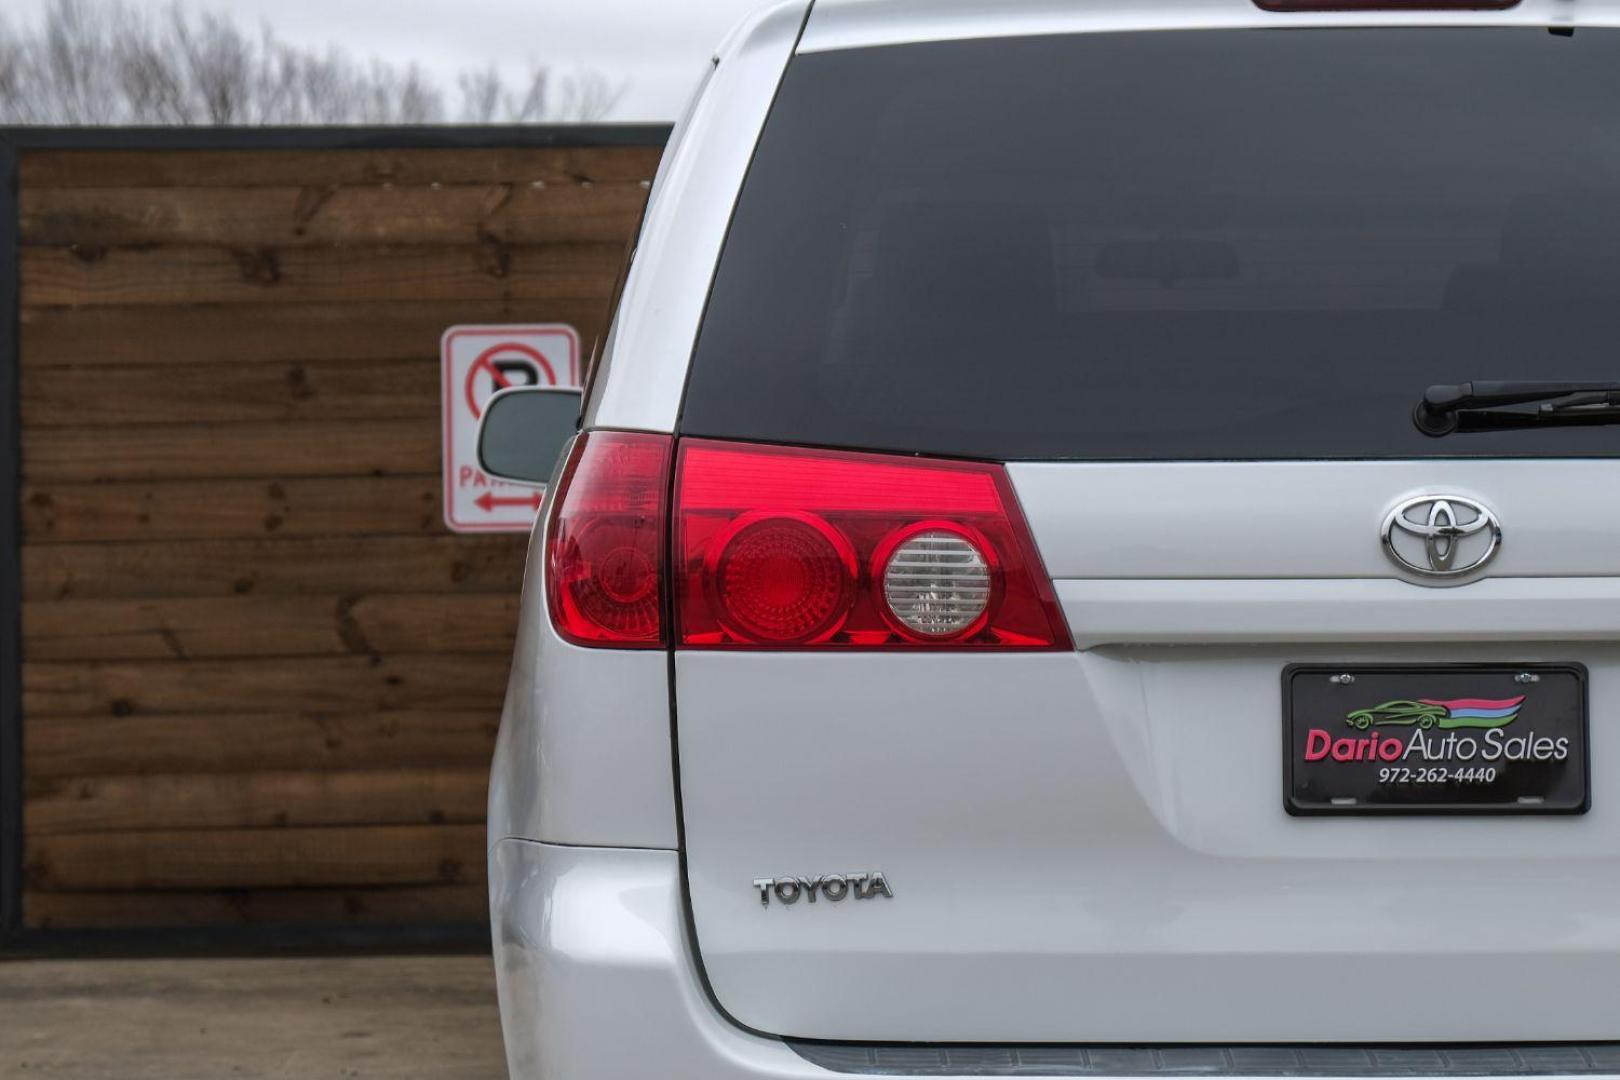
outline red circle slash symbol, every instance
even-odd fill
[[[530,346],[515,342],[505,342],[491,347],[479,355],[469,370],[465,385],[466,400],[474,419],[480,418],[482,413],[476,390],[480,375],[488,375],[493,387],[492,393],[515,385],[511,377],[514,372],[525,372],[530,376],[529,381],[520,385],[556,385],[557,381],[554,370],[541,352]],[[502,363],[496,358],[516,353],[525,359]]]

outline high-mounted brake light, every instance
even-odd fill
[[[663,623],[666,508],[671,441],[668,436],[614,432],[593,432],[577,439],[555,493],[548,535],[548,598],[552,621],[559,635],[574,644],[623,648],[656,648],[667,644]]]
[[[1521,0],[1254,0],[1257,6],[1267,11],[1284,12],[1357,11],[1376,10],[1505,10],[1518,6]]]
[[[1069,648],[1069,637],[1004,468],[997,465],[929,460],[885,455],[683,440],[678,455],[675,506],[675,591],[679,645],[686,648]]]

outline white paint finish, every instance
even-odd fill
[[[643,217],[645,221],[659,221],[663,217],[658,205],[668,199],[669,185],[666,181],[672,161],[680,159],[693,116],[704,99],[718,63],[717,57],[708,64],[684,110],[675,122],[656,169]],[[592,358],[597,367],[592,380],[592,392],[587,395],[583,407],[583,429],[588,430],[597,426],[600,400],[605,388],[613,384],[612,374],[620,326],[634,319],[633,313],[621,307],[621,311],[615,311],[602,344],[599,356]],[[631,264],[626,275],[627,282],[634,277],[638,250],[633,248],[630,255]]]
[[[1395,11],[1287,13],[1268,13],[1249,0],[1098,0],[999,0],[991,5],[979,0],[818,0],[800,46],[801,53],[915,42],[1090,32],[1321,26],[1620,26],[1620,4],[1613,0],[1524,0],[1518,7],[1503,11]]]
[[[1620,650],[1613,644],[1111,648],[1086,653],[988,656],[677,653],[679,731],[690,888],[702,957],[721,1004],[743,1023],[766,1031],[836,1040],[1075,1042],[1360,1042],[1611,1039],[1616,1035],[1613,1007],[1620,985],[1620,779],[1620,725]],[[1593,673],[1593,810],[1587,818],[1291,819],[1282,808],[1280,673],[1287,663],[1472,662],[1583,661]],[[880,868],[893,886],[894,899],[763,908],[750,881],[763,876],[814,875]]]
[[[771,102],[799,34],[809,0],[790,0],[751,17],[726,40],[716,69],[684,125],[682,136],[663,169],[624,291],[613,341],[613,374],[586,419],[589,426],[659,432],[673,431],[702,314],[734,204]]]
[[[1620,802],[1620,653],[1605,606],[1620,579],[1618,463],[1441,461],[1372,463],[1016,465],[1011,473],[1085,653],[1011,655],[677,653],[683,796],[693,913],[708,975],[723,1007],[755,1029],[830,1039],[1142,1043],[1546,1041],[1613,1038],[1620,972]],[[826,1075],[731,1025],[703,997],[681,928],[677,856],[672,852],[590,852],[505,841],[512,834],[575,844],[674,846],[663,656],[575,649],[559,643],[529,597],[492,794],[492,898],[508,1045],[516,1076],[805,1077]],[[1580,661],[1592,670],[1594,809],[1586,818],[1294,819],[1282,811],[1280,673],[1287,663]],[[731,45],[664,175],[616,332],[614,365],[592,425],[670,431],[709,280],[742,173],[805,5],[795,2],[760,18]],[[978,33],[1047,32],[1272,19],[1239,0],[1131,6],[896,0],[884,8],[823,0],[808,47]],[[1507,542],[1488,579],[1445,592],[1404,581],[1379,548],[1378,529],[1391,506],[1423,493],[1473,496],[1501,517]],[[761,907],[753,879],[883,870],[894,899]],[[1512,15],[1290,17],[1292,23],[1601,21],[1615,5],[1529,0]]]
[[[1105,645],[1160,644],[1201,645],[1234,644],[1454,642],[1620,642],[1620,578],[1489,579],[1459,590],[1438,590],[1392,580],[1063,580],[1054,586],[1077,647],[1087,650]]]
[[[1056,579],[1145,578],[1401,578],[1432,585],[1436,582],[1400,571],[1381,549],[1380,531],[1389,512],[1404,500],[1431,493],[1470,497],[1494,510],[1505,536],[1500,554],[1481,572],[1488,577],[1620,576],[1620,461],[1434,460],[1369,462],[1014,464],[1008,469],[1049,573]],[[1480,579],[1477,573],[1441,584],[1441,588]]]
[[[720,1016],[706,996],[685,940],[678,857],[672,852],[566,848],[509,840],[495,846],[490,862],[494,957],[510,1074],[513,1080],[809,1080],[830,1075],[800,1058],[778,1041],[744,1033]]]
[[[522,386],[580,387],[581,351],[579,332],[567,324],[530,324],[522,325],[464,325],[448,328],[441,338],[441,413],[443,512],[447,528],[460,533],[530,533],[545,496],[538,486],[493,479],[480,468],[477,452],[481,418],[489,400],[500,389]]]
[[[568,848],[506,840],[491,857],[494,957],[510,1074],[516,1080],[824,1080],[833,1075],[804,1061],[777,1040],[749,1034],[728,1023],[704,994],[684,933],[678,860],[674,853]],[[939,984],[910,981],[888,987],[889,994],[933,1001],[943,996]],[[1310,972],[1292,972],[1289,981],[1298,990],[1334,995],[1334,986]],[[828,997],[864,980],[865,969],[857,962],[823,988]],[[1205,983],[1202,987],[1211,999],[1240,995],[1244,987]],[[1451,987],[1439,1000],[1454,1001],[1458,987]]]
[[[566,844],[675,849],[678,845],[670,735],[668,655],[664,651],[583,649],[560,640],[550,622],[543,585],[544,542],[538,527],[530,545],[513,662],[491,774],[488,827],[490,845],[510,836]]]

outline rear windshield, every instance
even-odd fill
[[[1001,459],[1244,459],[1612,455],[1620,451],[1620,427],[1542,428],[1430,438],[1415,430],[1410,414],[1426,386],[1478,379],[1620,379],[1620,31],[1450,28],[1147,32],[922,44],[804,55],[792,61],[742,192],[696,351],[681,427],[688,434]]]

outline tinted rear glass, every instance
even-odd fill
[[[1153,32],[925,44],[806,55],[792,61],[740,199],[696,352],[682,426],[690,434],[1006,459],[1177,459],[1599,455],[1620,452],[1620,427],[1470,433],[1434,440],[1415,431],[1410,412],[1427,385],[1478,379],[1620,379],[1620,32],[1588,30],[1563,38],[1535,28]]]

